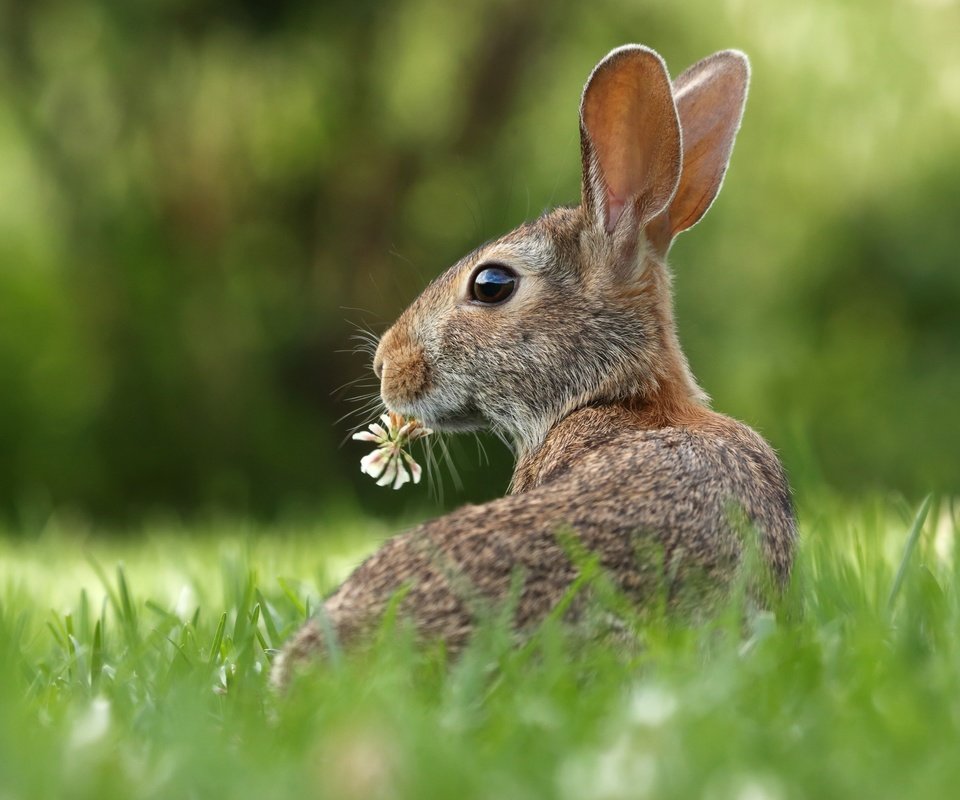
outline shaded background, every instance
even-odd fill
[[[672,250],[681,337],[695,372],[720,409],[757,427],[779,448],[798,488],[825,484],[848,493],[890,488],[907,494],[960,487],[960,268],[960,45],[960,7],[952,0],[662,3],[631,0],[491,2],[434,0],[299,2],[0,0],[0,513],[16,521],[55,507],[105,521],[127,521],[168,510],[187,515],[214,510],[265,517],[338,505],[404,514],[429,502],[424,492],[385,493],[361,481],[358,445],[338,447],[349,423],[335,421],[357,405],[334,389],[370,371],[367,357],[349,352],[356,324],[380,332],[430,279],[466,251],[554,204],[576,202],[580,191],[576,111],[582,84],[594,64],[613,46],[639,40],[661,51],[674,74],[713,50],[734,46],[749,52],[755,73],[745,119],[724,192],[706,220]],[[445,494],[445,505],[500,494],[509,480],[509,455],[493,441],[485,467],[468,439],[454,455],[468,488]]]

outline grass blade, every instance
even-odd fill
[[[297,594],[291,586],[288,581],[282,578],[278,578],[277,581],[284,595],[302,618],[309,618],[309,613],[307,607],[299,598]]]
[[[218,625],[210,650],[208,662],[212,667],[219,659],[220,651],[223,639],[227,617],[227,612],[222,612]]]
[[[932,494],[928,494],[924,499],[912,523],[897,572],[888,598],[887,607],[888,612],[892,611],[905,578],[907,569],[912,555],[916,547],[921,532],[932,503]]]
[[[278,628],[273,616],[273,612],[259,589],[257,589],[256,594],[262,617],[270,642],[271,646],[277,646],[281,639]]]
[[[90,685],[94,691],[98,690],[100,677],[103,669],[104,660],[103,655],[103,646],[101,622],[99,619],[95,624],[91,653],[90,670]]]
[[[128,631],[132,643],[136,643],[138,639],[138,625],[136,609],[130,593],[123,566],[122,564],[118,564],[116,572],[117,574],[117,583],[120,602],[120,611],[123,622]]]

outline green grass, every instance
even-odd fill
[[[0,798],[376,797],[445,798],[761,798],[951,797],[960,782],[960,560],[955,556],[956,520],[946,503],[934,503],[926,517],[901,503],[865,503],[853,509],[826,500],[804,515],[804,540],[795,580],[780,609],[745,614],[737,600],[713,622],[695,627],[651,615],[630,622],[640,647],[586,641],[549,624],[524,648],[514,647],[502,623],[487,623],[459,663],[447,665],[437,647],[417,652],[402,625],[385,625],[369,649],[320,666],[285,698],[273,698],[266,687],[269,652],[300,624],[321,597],[386,531],[356,519],[267,531],[222,524],[190,530],[158,525],[138,539],[118,540],[51,527],[29,538],[0,537]]]

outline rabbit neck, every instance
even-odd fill
[[[700,428],[708,426],[712,420],[722,418],[707,406],[705,397],[693,381],[684,361],[675,365],[679,373],[668,381],[660,380],[653,396],[636,395],[612,402],[595,402],[573,410],[553,425],[536,448],[518,452],[516,463],[510,486],[510,493],[518,494],[541,485],[564,472],[582,457],[600,446],[614,441],[628,431],[674,428]]]
[[[633,409],[643,409],[643,416],[650,422],[643,427],[666,427],[688,417],[690,412],[707,406],[709,398],[695,380],[678,338],[674,314],[671,273],[663,256],[651,248],[646,252],[644,272],[647,277],[648,307],[652,318],[651,335],[651,347],[645,366],[647,373],[639,384],[639,390],[627,398],[627,405]]]
[[[510,494],[517,494],[538,487],[564,472],[581,458],[600,446],[614,441],[628,431],[674,428],[708,428],[712,420],[722,418],[703,404],[677,396],[661,397],[652,400],[635,397],[613,403],[588,405],[571,412],[551,428],[538,448],[518,455],[510,486]]]
[[[662,259],[648,255],[642,292],[646,294],[645,306],[652,316],[650,347],[639,364],[637,374],[612,376],[610,386],[602,386],[594,395],[577,398],[554,420],[546,422],[536,436],[515,440],[516,463],[511,485],[511,493],[518,493],[540,485],[600,444],[610,441],[627,430],[649,430],[676,427],[696,427],[715,415],[708,407],[709,399],[695,381],[679,342],[674,321],[669,271]]]

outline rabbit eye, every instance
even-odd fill
[[[474,300],[486,304],[495,304],[503,302],[514,292],[517,282],[517,276],[513,271],[501,266],[487,266],[476,272],[472,280],[470,291]]]

